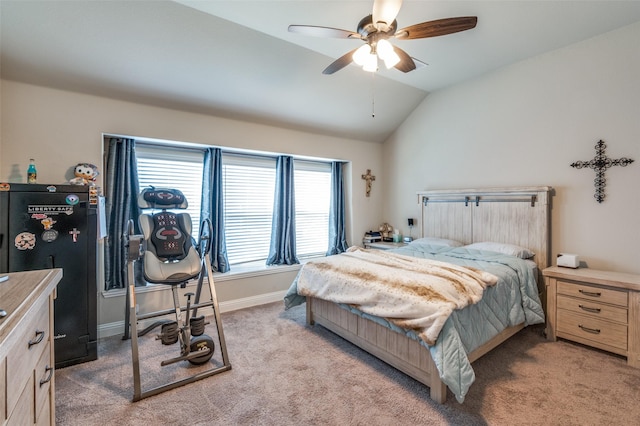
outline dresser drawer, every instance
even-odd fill
[[[557,285],[557,293],[570,296],[582,298],[586,300],[590,300],[605,303],[621,306],[626,308],[628,305],[628,294],[626,291],[622,291],[576,283],[571,283],[558,280]]]
[[[42,410],[38,413],[37,414],[36,425],[39,426],[50,426],[53,424],[53,420],[55,420],[51,418],[51,408],[49,403],[45,404],[44,403]]]
[[[6,383],[6,358],[2,358],[4,359],[0,359],[0,425],[3,424],[3,421],[6,420],[7,413],[6,412],[6,392],[7,388]]]
[[[607,305],[589,300],[575,298],[562,295],[558,295],[557,300],[557,308],[574,312],[596,318],[618,322],[624,324],[628,324],[628,313],[627,309],[615,306]]]
[[[49,316],[49,302],[48,298],[36,306],[33,317],[26,320],[24,325],[21,329],[21,334],[13,348],[8,354],[6,359],[7,367],[6,379],[8,388],[13,389],[22,389],[24,383],[30,377],[33,382],[33,372],[36,365],[45,350],[49,348],[48,343],[50,339]],[[11,412],[20,396],[17,392],[7,392],[7,409]],[[31,391],[33,394],[33,387]]]
[[[53,363],[51,358],[50,343],[48,343],[35,369],[35,398],[36,416],[38,417],[43,410],[45,404],[48,404],[50,400],[49,395],[54,372]]]
[[[557,329],[558,333],[564,333],[597,342],[626,351],[627,349],[627,326],[595,318],[594,317],[560,309],[557,310]]]
[[[7,426],[13,426],[32,425],[34,420],[34,406],[33,383],[34,382],[33,375],[30,375],[25,385],[21,390],[21,393],[16,392],[15,398],[17,402],[13,410],[10,414]]]

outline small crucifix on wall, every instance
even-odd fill
[[[371,174],[371,170],[367,168],[366,174],[361,175],[362,179],[367,181],[366,182],[366,197],[370,196],[372,181],[376,180],[375,179],[375,176]]]
[[[606,145],[601,139],[595,146],[596,151],[596,155],[591,161],[577,161],[571,164],[571,167],[579,169],[587,167],[596,170],[596,177],[594,181],[595,191],[594,197],[599,204],[604,200],[605,196],[604,189],[606,185],[605,170],[613,166],[620,166],[624,167],[634,162],[634,160],[624,157],[615,160],[607,157],[605,153]]]

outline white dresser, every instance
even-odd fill
[[[53,425],[55,421],[54,352],[53,331],[53,304],[56,286],[62,277],[62,269],[45,270],[11,273],[8,280],[0,283],[0,309],[7,311],[7,316],[0,320],[0,425]]]

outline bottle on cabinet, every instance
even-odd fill
[[[37,182],[37,173],[34,159],[30,159],[30,161],[27,172],[27,183],[32,184],[38,183]]]

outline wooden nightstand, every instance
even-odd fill
[[[595,270],[583,268],[571,269],[554,266],[543,270],[547,295],[547,339],[554,341],[559,337],[625,356],[629,365],[640,368],[640,275]]]
[[[406,243],[400,242],[377,242],[373,243],[364,243],[364,248],[369,248],[373,249],[386,250],[403,247],[407,245]]]

